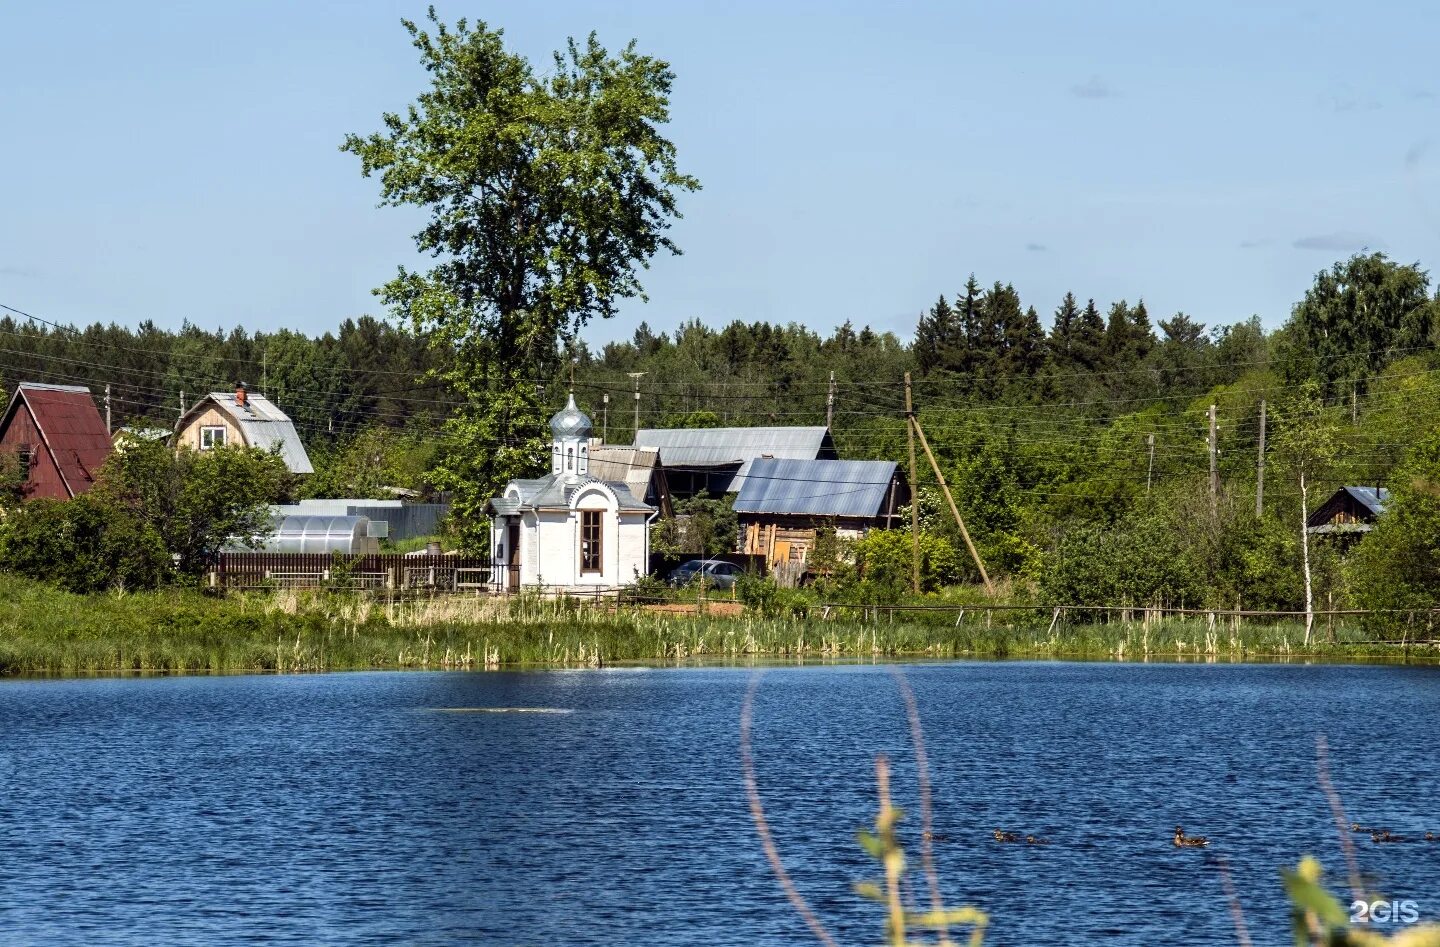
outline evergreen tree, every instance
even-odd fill
[[[944,352],[948,342],[956,336],[958,324],[955,311],[949,305],[944,295],[941,295],[935,305],[921,316],[915,333],[914,350],[917,367],[921,375],[927,375],[944,368]]]
[[[1090,299],[1076,322],[1072,338],[1071,351],[1075,364],[1083,370],[1092,372],[1103,371],[1107,366],[1105,355],[1105,323],[1097,309],[1094,300]]]
[[[1055,365],[1063,371],[1071,371],[1074,364],[1074,350],[1075,334],[1080,315],[1077,302],[1073,293],[1067,292],[1061,303],[1055,311],[1049,346]]]

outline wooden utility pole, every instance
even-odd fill
[[[608,442],[608,408],[610,397],[608,392],[603,394],[602,401],[602,442]]]
[[[829,385],[827,394],[826,409],[826,428],[833,428],[833,411],[835,395],[835,382],[834,373],[832,370],[829,375]]]
[[[993,594],[995,590],[982,559],[971,538],[926,437],[917,419],[911,414],[911,424],[920,441],[959,528],[963,539],[979,571],[987,592]]]
[[[1218,462],[1217,421],[1217,406],[1212,403],[1209,409],[1209,429],[1208,438],[1210,485],[1210,501],[1212,517],[1218,515],[1218,499],[1219,485]]]
[[[1267,404],[1263,398],[1260,403],[1259,424],[1259,432],[1257,456],[1256,517],[1261,517],[1263,512],[1264,479],[1267,424]]]
[[[182,389],[179,394],[179,413],[177,419],[177,426],[180,420],[183,420],[186,408],[185,392]]]
[[[1352,382],[1352,393],[1351,416],[1352,426],[1358,423],[1358,403],[1357,386]]]
[[[107,382],[104,389],[104,397],[105,417],[107,429],[107,433],[113,434],[111,399],[111,384]]]
[[[1153,476],[1154,456],[1155,435],[1151,433],[1147,435],[1148,460],[1147,473],[1147,497],[1150,493]]]
[[[634,381],[634,436],[638,437],[639,426],[640,422],[640,380],[646,372],[630,372],[629,375]],[[634,439],[632,436],[632,444]]]
[[[920,564],[918,510],[919,498],[915,446],[915,430],[912,393],[911,375],[907,372],[904,376],[905,398],[905,407],[909,456],[910,487],[912,493],[910,507],[910,520],[912,539],[912,592],[918,595],[920,590]]]

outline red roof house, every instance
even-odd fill
[[[18,455],[25,472],[22,494],[25,498],[42,497],[68,499],[90,490],[102,465],[113,449],[110,435],[88,389],[84,387],[23,383],[18,385],[0,421],[0,452]]]

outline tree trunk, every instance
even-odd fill
[[[1305,608],[1306,614],[1304,643],[1307,647],[1311,644],[1314,618],[1312,580],[1309,552],[1307,521],[1308,517],[1308,488],[1305,475],[1302,470],[1299,480],[1302,498],[1301,513],[1301,528],[1302,554],[1305,590]]]

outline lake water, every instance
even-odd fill
[[[747,810],[738,760],[738,713],[751,671],[706,668],[514,673],[414,673],[0,681],[0,944],[222,944],[785,945],[812,942],[770,876]],[[1175,850],[1169,839],[1177,823],[1228,858],[1256,944],[1288,944],[1288,919],[1277,871],[1314,852],[1343,888],[1340,844],[1315,775],[1315,734],[1329,737],[1335,780],[1352,819],[1411,835],[1440,830],[1436,724],[1440,719],[1440,669],[1401,667],[1012,663],[929,664],[904,668],[921,707],[933,770],[941,879],[952,902],[976,904],[992,915],[989,944],[1235,944],[1218,874],[1205,852]],[[846,945],[879,943],[882,919],[849,886],[878,874],[853,837],[874,815],[873,755],[894,758],[901,803],[917,812],[904,709],[887,668],[865,666],[771,668],[756,699],[755,735],[760,784],[784,859],[819,914]],[[1357,835],[1360,864],[1386,895],[1417,901],[1422,919],[1440,920],[1440,844],[1377,845]],[[1047,835],[1051,846],[996,845],[988,835],[995,827]],[[566,713],[455,713],[436,708],[550,707]]]

